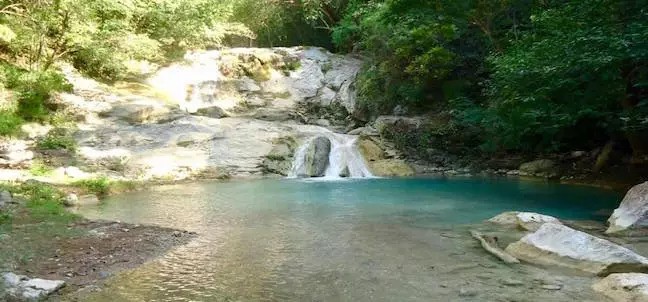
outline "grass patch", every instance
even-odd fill
[[[73,183],[72,185],[81,189],[86,193],[94,194],[101,198],[109,195],[114,194],[131,191],[137,189],[137,183],[132,181],[117,181],[111,180],[105,177],[98,177],[100,178],[89,179],[78,181]]]
[[[16,267],[28,264],[35,258],[51,255],[53,247],[43,242],[52,242],[62,238],[77,236],[79,232],[70,228],[68,224],[78,221],[80,217],[67,211],[64,206],[63,201],[65,193],[50,185],[36,182],[31,182],[18,185],[8,184],[0,184],[0,190],[6,190],[11,191],[15,199],[20,200],[20,205],[12,205],[7,212],[0,212],[0,234],[7,234],[9,239],[0,240],[0,270],[14,271]]]
[[[72,152],[76,151],[77,146],[76,142],[71,135],[69,130],[62,128],[57,128],[49,132],[50,133],[46,136],[37,142],[37,147],[43,150],[67,150]]]
[[[30,174],[34,175],[35,176],[47,176],[51,174],[54,170],[53,168],[49,166],[41,160],[37,159],[32,162],[32,163],[29,170]]]
[[[2,110],[0,113],[0,136],[15,136],[21,132],[21,126],[24,122],[24,120],[14,112],[7,110]]]

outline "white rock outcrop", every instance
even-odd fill
[[[635,186],[628,191],[620,205],[613,213],[609,219],[608,218],[609,227],[606,232],[609,234],[622,232],[630,229],[634,229],[648,227],[648,182],[646,182]]]
[[[527,231],[537,231],[543,223],[552,223],[561,224],[560,220],[554,217],[546,215],[530,212],[522,212],[513,211],[509,212],[505,212],[494,217],[487,221],[495,224],[509,226],[521,229]]]
[[[48,280],[36,278],[32,279],[25,276],[19,275],[12,273],[5,273],[2,275],[5,289],[9,295],[16,299],[26,301],[38,301],[57,291],[65,285],[65,281],[55,280]]]
[[[648,274],[634,273],[621,273],[617,274],[612,274],[592,285],[592,289],[604,295],[611,300],[617,302],[648,302]]]
[[[552,223],[545,223],[535,232],[524,237],[520,240],[511,244],[506,248],[506,252],[523,261],[542,265],[559,266],[583,271],[603,276],[613,273],[636,272],[648,272],[648,259],[626,248],[608,241],[568,227],[560,224]]]

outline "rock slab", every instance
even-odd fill
[[[557,218],[551,216],[530,212],[522,212],[512,211],[510,212],[505,212],[494,217],[488,220],[488,222],[500,225],[512,226],[526,231],[537,231],[543,223],[553,223],[562,224]]]
[[[520,241],[512,243],[506,248],[506,252],[521,260],[536,264],[558,266],[580,270],[602,276],[606,276],[612,273],[637,272],[648,272],[648,259],[628,249],[608,241],[568,227],[560,224],[552,223],[544,223],[536,232],[523,237]]]
[[[55,280],[48,280],[35,278],[31,279],[25,276],[19,275],[12,273],[5,273],[2,275],[3,279],[4,285],[8,294],[17,299],[24,301],[38,301],[57,291],[65,285],[65,281]]]
[[[592,289],[604,295],[613,301],[620,302],[626,302],[630,301],[637,302],[648,302],[648,274],[632,273],[622,273],[618,274],[612,274],[598,282],[592,285]]]
[[[648,182],[643,183],[635,186],[628,191],[620,205],[613,213],[609,219],[608,218],[609,227],[606,232],[609,234],[622,232],[628,230],[648,227]]]

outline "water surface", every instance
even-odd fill
[[[482,250],[468,234],[468,229],[481,225],[481,221],[504,211],[519,210],[539,212],[564,219],[605,220],[605,214],[615,207],[620,199],[619,194],[594,188],[519,181],[478,179],[373,179],[324,182],[289,180],[265,180],[171,185],[113,197],[100,206],[82,209],[87,217],[153,224],[199,232],[198,239],[141,268],[115,277],[103,291],[85,299],[89,301],[455,301],[541,301],[597,301],[598,297],[589,289],[592,278],[562,272],[558,273],[526,265],[511,267],[502,264]],[[565,286],[559,291],[550,291],[540,288],[546,282],[558,282]],[[522,280],[523,286],[506,286],[506,279]]]

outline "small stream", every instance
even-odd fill
[[[467,232],[472,228],[487,228],[482,221],[504,211],[517,210],[532,211],[572,220],[604,221],[622,197],[618,194],[594,188],[509,180],[412,178],[408,179],[351,179],[336,181],[290,180],[258,180],[170,185],[113,197],[98,207],[82,208],[82,214],[92,219],[107,219],[140,224],[153,224],[198,232],[199,238],[140,268],[114,277],[102,291],[83,298],[83,301],[601,301],[590,288],[593,278],[572,272],[558,272],[528,265],[506,266],[484,252]],[[560,283],[563,289],[556,291],[541,288],[546,283]]]

